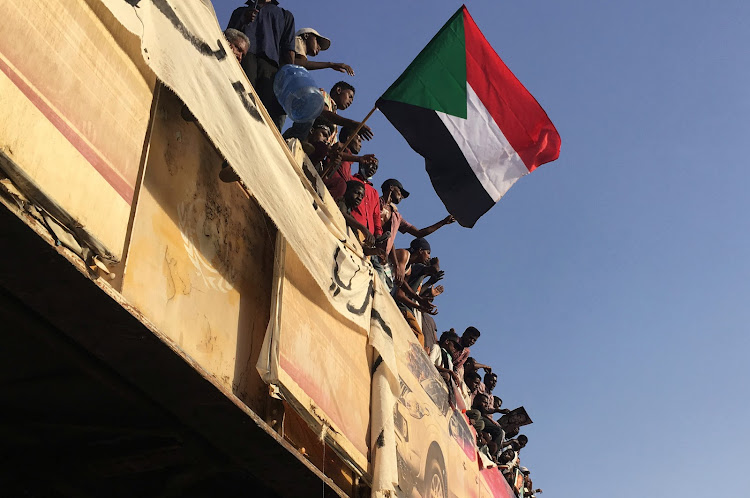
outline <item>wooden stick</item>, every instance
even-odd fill
[[[375,105],[369,112],[366,116],[363,121],[361,121],[355,130],[350,135],[343,147],[344,151],[348,147],[353,139],[361,130],[367,121],[375,111],[377,108]]]
[[[349,146],[351,142],[363,127],[368,120],[378,107],[374,106],[351,134],[345,144],[343,145],[342,152]],[[331,173],[333,168],[331,166],[325,170],[321,176],[321,178],[325,180]]]

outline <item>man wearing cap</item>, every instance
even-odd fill
[[[281,66],[295,63],[295,25],[293,15],[289,11],[278,7],[278,0],[247,0],[247,6],[236,9],[232,14],[228,27],[243,31],[250,41],[249,51],[242,61],[242,66],[255,90],[278,129],[281,130],[286,116],[273,91],[273,82],[276,74]]]
[[[350,66],[344,63],[310,61],[309,58],[317,56],[320,51],[324,51],[331,47],[331,40],[321,35],[314,28],[302,28],[296,32],[295,39],[295,64],[303,67],[309,70],[332,69],[353,76],[354,72]]]
[[[388,179],[381,186],[382,197],[380,198],[381,224],[384,232],[390,231],[390,236],[387,240],[384,248],[387,256],[387,263],[381,260],[379,269],[376,264],[376,270],[382,270],[386,277],[386,284],[388,278],[399,284],[404,281],[404,274],[396,263],[394,251],[394,244],[397,232],[408,233],[418,238],[425,237],[446,225],[456,221],[452,214],[430,226],[419,229],[405,220],[400,214],[397,207],[401,200],[407,198],[409,194],[397,179]]]
[[[349,65],[342,63],[310,61],[309,58],[317,56],[320,51],[327,50],[331,44],[331,40],[321,35],[314,28],[303,28],[298,30],[295,36],[295,64],[303,67],[309,70],[328,69],[332,69],[353,76],[355,72]],[[304,149],[304,138],[307,134],[312,123],[308,122],[295,122],[290,128],[285,131],[283,135],[285,139],[296,138],[303,142]],[[332,103],[330,95],[322,88],[320,88],[325,100],[325,109],[329,111],[335,111],[335,103]],[[335,142],[336,128],[332,134],[330,144]],[[331,116],[327,116],[329,120]]]

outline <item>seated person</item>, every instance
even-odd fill
[[[476,395],[479,394],[477,390],[478,386],[481,381],[480,376],[475,372],[466,375],[462,388],[462,394],[465,406],[467,407],[466,415],[477,432],[485,430],[485,423],[482,419],[482,412],[479,408],[480,401]]]
[[[495,455],[502,447],[503,440],[505,437],[505,432],[498,423],[498,422],[492,419],[492,411],[493,407],[491,397],[482,393],[478,393],[475,398],[473,407],[479,411],[481,415],[481,419],[484,423],[483,431],[488,433],[490,436],[494,445],[491,449]],[[479,376],[475,372],[474,375]]]
[[[480,390],[481,380],[481,376],[477,372],[471,371],[467,371],[464,376],[462,390],[462,394],[466,402],[466,406],[468,407],[472,406],[477,395],[482,394]]]

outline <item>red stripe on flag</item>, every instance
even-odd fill
[[[463,10],[467,61],[467,82],[471,86],[490,113],[510,144],[519,155],[530,172],[542,164],[555,160],[559,157],[561,141],[560,136],[544,110],[535,99],[508,68],[483,35],[464,6]]]

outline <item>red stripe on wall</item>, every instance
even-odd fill
[[[465,38],[467,57],[467,82],[474,90],[490,113],[510,144],[519,155],[528,169],[532,171],[540,165],[558,159],[562,139],[547,115],[535,99],[508,68],[482,34],[465,7],[463,7]]]
[[[71,127],[57,112],[48,105],[36,91],[27,84],[16,71],[0,59],[0,69],[35,106],[76,149],[112,187],[125,201],[129,205],[131,205],[135,189],[113,169],[96,150],[91,147],[76,130]]]

